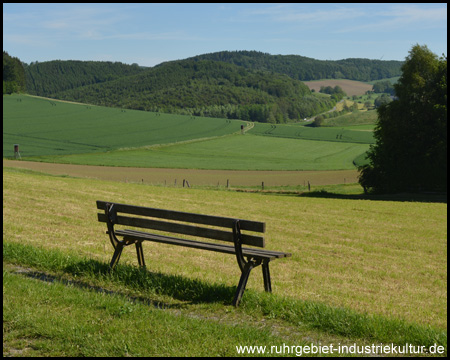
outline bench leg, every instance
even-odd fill
[[[249,276],[249,275],[254,266],[256,265],[252,262],[250,261],[245,264],[244,270],[242,272],[240,279],[235,296],[233,302],[233,306],[237,307],[239,304],[243,295]]]
[[[110,264],[110,268],[113,269],[115,267],[119,260],[123,249],[123,245],[119,243],[119,244],[116,245],[115,251]]]
[[[142,241],[139,241],[135,243],[137,255],[138,261],[140,266],[145,268],[146,265],[145,264],[143,250],[142,245]]]
[[[266,292],[272,292],[271,283],[270,273],[269,268],[269,261],[265,262],[263,262],[262,267],[263,276],[264,282],[264,288]]]

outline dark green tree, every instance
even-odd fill
[[[382,95],[376,98],[374,102],[374,104],[375,108],[379,108],[379,107],[391,102],[392,100],[390,96],[386,94],[382,94]]]
[[[26,91],[25,73],[23,65],[19,59],[11,56],[5,51],[3,51],[3,93],[9,94],[20,91]]]
[[[439,58],[425,46],[415,45],[411,50],[402,68],[402,74],[398,82],[394,87],[397,99],[387,104],[381,106],[378,110],[378,121],[374,133],[376,142],[368,152],[369,164],[359,168],[360,172],[359,182],[366,190],[376,192],[425,191],[446,191],[447,187],[447,60],[445,56]]]

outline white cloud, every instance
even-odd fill
[[[413,22],[418,22],[419,27],[421,22],[442,23],[447,20],[447,10],[446,5],[442,4],[442,7],[436,8],[424,8],[414,4],[406,4],[402,5],[397,5],[393,6],[387,11],[377,13],[382,16],[394,18],[397,21],[401,21],[410,23]]]
[[[409,30],[412,26],[416,30],[420,29],[435,28],[447,28],[447,13],[446,4],[439,8],[427,8],[414,4],[402,4],[400,5],[392,5],[386,10],[374,12],[373,16],[365,23],[347,27],[338,30],[338,32],[355,32],[360,31],[375,32],[391,32],[401,30]]]
[[[303,4],[294,6],[291,4],[286,5],[281,5],[266,7],[266,8],[249,11],[246,15],[255,16],[263,16],[269,21],[286,23],[295,22],[320,22],[341,21],[360,17],[366,15],[366,13],[362,8],[349,6],[342,6],[334,4],[329,4],[311,5],[312,4],[304,5]]]
[[[274,16],[274,20],[282,22],[309,22],[307,23],[315,22],[313,23],[322,22],[320,23],[327,22],[343,21],[360,17],[365,15],[365,13],[357,9],[347,8],[338,8],[340,9],[320,10],[311,12],[295,11],[287,11]]]

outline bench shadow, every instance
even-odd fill
[[[174,275],[152,272],[146,269],[130,265],[124,265],[118,264],[112,272],[108,264],[92,259],[77,262],[67,266],[63,270],[66,275],[77,277],[95,278],[108,280],[117,283],[146,294],[147,295],[134,297],[120,291],[112,291],[104,287],[92,285],[88,281],[63,279],[63,276],[53,275],[29,269],[20,271],[22,275],[47,282],[57,281],[62,283],[80,288],[111,294],[116,294],[127,297],[132,300],[141,302],[157,308],[182,308],[189,304],[204,303],[220,303],[226,305],[231,305],[236,289],[235,287],[211,283],[195,279],[191,279],[178,275]],[[152,295],[164,295],[183,302],[182,304],[172,304],[152,299]]]

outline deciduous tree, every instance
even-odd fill
[[[436,191],[446,191],[447,187],[447,60],[444,56],[440,58],[429,50],[426,46],[415,45],[411,50],[402,69],[402,74],[394,89],[398,99],[382,106],[378,110],[378,121],[374,133],[376,144],[372,146],[368,154],[370,164],[360,168],[360,183],[366,189],[378,192],[421,191],[427,190]]]

